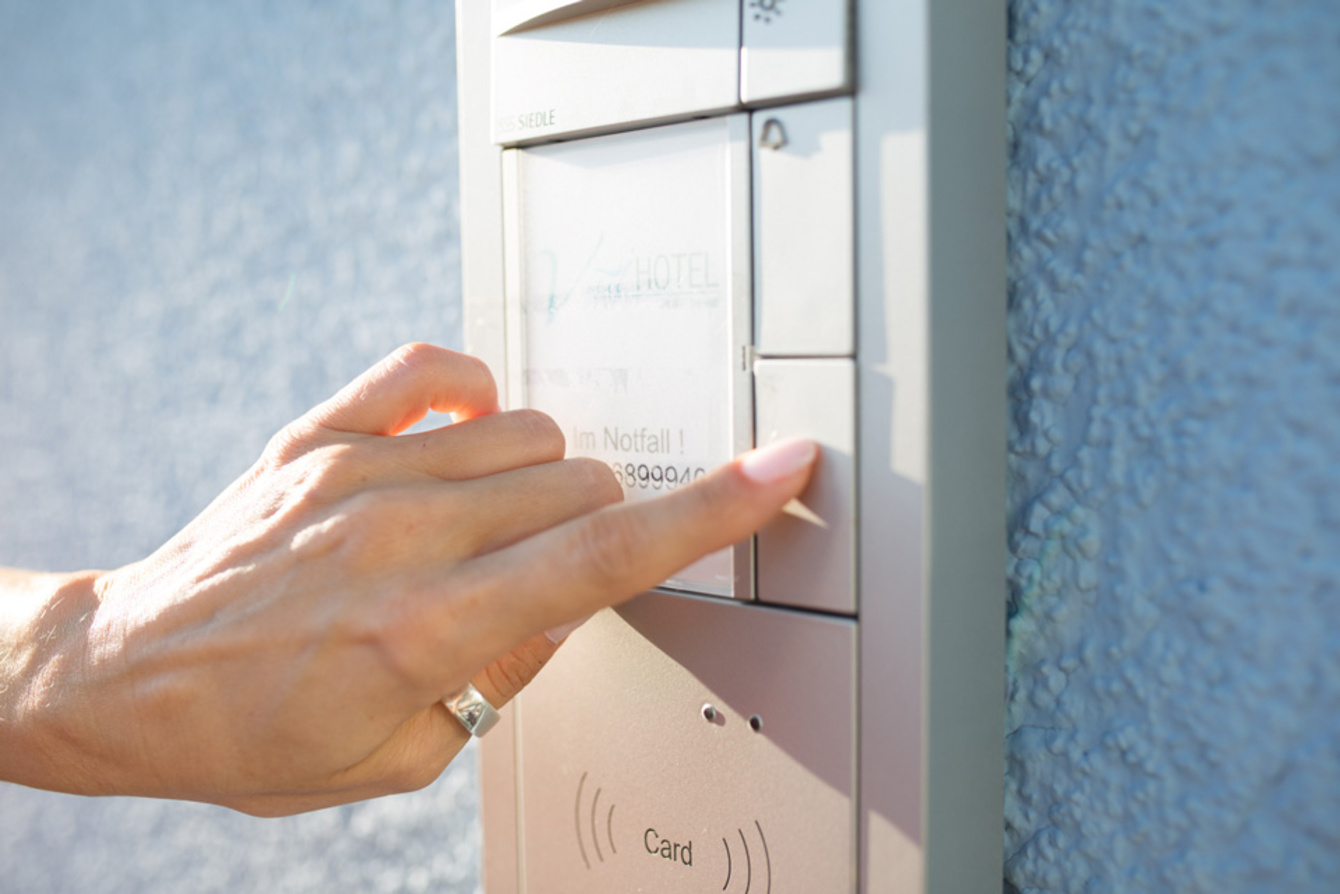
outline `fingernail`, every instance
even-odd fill
[[[554,644],[558,644],[562,642],[574,631],[584,624],[590,618],[588,617],[579,620],[553,628],[545,632],[545,636]]]
[[[817,452],[817,445],[808,439],[792,438],[764,446],[745,454],[740,465],[741,471],[752,481],[762,484],[775,483],[790,477],[807,467],[813,462]]]

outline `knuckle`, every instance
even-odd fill
[[[312,449],[312,428],[300,419],[283,427],[270,438],[261,455],[267,467],[276,468],[292,463]]]
[[[283,427],[270,438],[262,452],[262,458],[269,469],[276,470],[305,463],[317,465],[344,461],[355,450],[351,444],[336,440],[343,435],[330,432],[303,417]]]
[[[388,356],[387,361],[389,365],[394,366],[413,367],[432,362],[442,349],[422,342],[411,342],[400,346]]]
[[[380,625],[373,639],[382,664],[386,671],[404,687],[418,690],[426,688],[432,679],[431,668],[427,649],[421,647],[415,640],[423,640],[422,635],[402,625]]]
[[[382,491],[365,491],[347,498],[343,503],[338,526],[345,558],[352,570],[360,572],[385,572],[398,555],[398,550],[414,543],[419,523],[415,514],[407,509],[399,495]]]
[[[565,438],[558,424],[547,414],[541,411],[532,409],[509,410],[506,417],[520,429],[520,436],[530,443],[539,445],[543,454],[559,458],[564,455],[566,448]]]
[[[478,380],[479,391],[486,391],[492,394],[496,400],[497,386],[492,371],[486,362],[479,358],[468,354],[458,353],[453,355],[456,363],[459,367],[458,375],[468,376]]]
[[[353,579],[378,563],[378,526],[375,519],[375,510],[369,509],[370,495],[360,495],[346,501],[328,514],[300,528],[293,536],[290,548],[297,559],[306,562],[320,559],[347,580]],[[290,511],[295,512],[302,508],[302,501],[293,501],[295,505]]]
[[[261,517],[288,525],[296,525],[295,539],[315,554],[330,553],[338,543],[356,537],[366,511],[366,493],[356,493],[366,477],[347,457],[347,444],[311,451],[281,465],[266,466],[253,484],[261,489],[257,497],[261,507]]]
[[[414,603],[413,597],[405,599],[406,594],[393,586],[388,586],[379,594],[382,598],[370,600],[364,605],[353,608],[338,620],[334,639],[371,657],[376,666],[399,686],[415,690],[431,690],[435,666],[434,656],[438,654],[441,644],[416,612],[401,606]]]
[[[491,370],[483,360],[473,355],[453,352],[452,355],[462,368],[481,379],[492,382],[493,378]]]
[[[601,506],[618,503],[623,500],[623,491],[610,467],[604,462],[589,458],[580,457],[568,460],[575,475],[579,477],[584,491],[597,499]]]
[[[412,378],[449,373],[452,379],[472,382],[474,390],[491,393],[496,397],[496,384],[491,369],[484,361],[474,356],[422,342],[413,342],[401,346],[388,356],[385,363],[389,370],[403,369]]]
[[[350,523],[349,518],[340,512],[302,527],[293,535],[289,547],[296,559],[306,562],[333,556],[342,561],[347,552],[345,546],[351,538],[348,529]]]
[[[579,567],[598,588],[604,590],[619,588],[635,567],[641,541],[641,525],[632,514],[594,513],[577,526],[577,540],[575,554]]]
[[[486,669],[485,674],[500,700],[505,703],[516,697],[526,685],[532,681],[546,663],[546,658],[524,644],[504,656]]]
[[[367,476],[360,474],[355,448],[351,445],[342,443],[327,445],[312,449],[286,464],[287,489],[302,501],[324,505],[343,496],[357,486]]]

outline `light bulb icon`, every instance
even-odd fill
[[[767,25],[782,15],[784,0],[750,0],[749,6],[753,13],[753,19]]]

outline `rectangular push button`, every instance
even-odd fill
[[[746,105],[785,98],[850,91],[852,84],[849,44],[849,0],[744,0],[741,96]]]
[[[739,0],[675,0],[671,2],[614,3],[591,0],[569,3],[540,0],[532,3],[513,2],[495,10],[493,60],[493,130],[495,143],[510,145],[558,136],[614,129],[724,112],[739,106]]]
[[[759,445],[794,436],[811,437],[822,446],[818,469],[800,500],[826,523],[825,527],[785,514],[765,527],[758,535],[757,594],[760,601],[847,614],[855,613],[854,580],[854,536],[855,362],[844,359],[808,359],[804,360],[759,360],[755,367],[757,438]]]
[[[764,356],[850,356],[854,350],[854,262],[852,106],[850,100],[838,99],[753,114],[756,347]]]

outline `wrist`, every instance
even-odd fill
[[[0,570],[0,779],[35,787],[89,794],[105,791],[109,786],[95,771],[96,751],[89,748],[88,722],[82,680],[89,629],[97,613],[100,572],[89,571],[61,574],[24,572]]]

